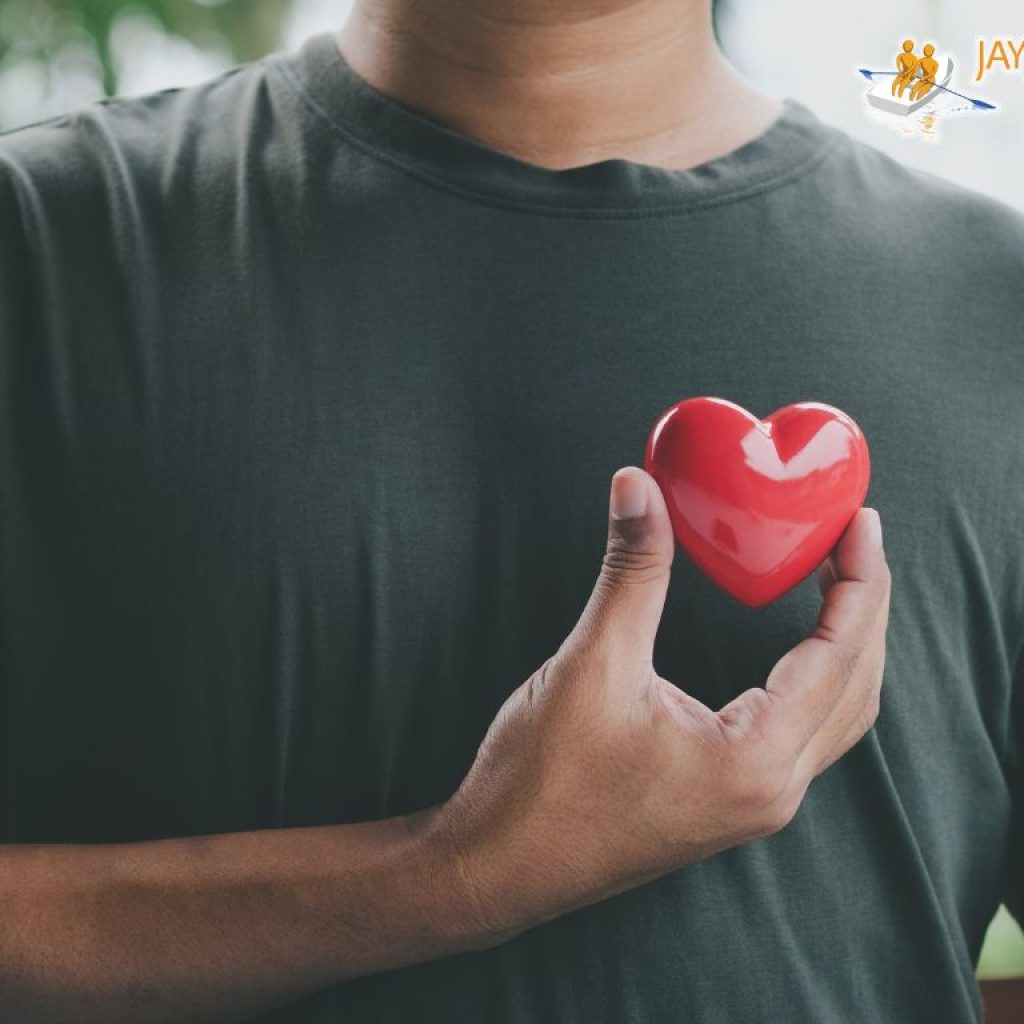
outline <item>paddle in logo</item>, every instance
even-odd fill
[[[868,115],[877,120],[887,122],[905,135],[917,135],[929,141],[937,141],[939,116],[978,111],[995,111],[995,106],[987,101],[953,89],[957,63],[950,53],[941,51],[935,43],[928,41],[919,43],[911,38],[905,38],[889,69],[858,68],[859,73],[872,84],[866,95]]]

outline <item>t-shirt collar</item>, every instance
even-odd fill
[[[506,154],[433,120],[377,90],[355,72],[339,50],[334,32],[312,35],[295,51],[279,54],[270,62],[293,80],[322,120],[353,142],[415,175],[480,198],[569,210],[648,212],[693,208],[756,192],[781,184],[820,158],[843,135],[838,129],[823,122],[806,106],[792,97],[784,98],[782,112],[764,132],[728,153],[686,170],[663,168],[617,157],[567,169],[548,169]]]

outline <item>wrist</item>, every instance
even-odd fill
[[[494,899],[495,893],[487,887],[465,840],[460,834],[447,803],[406,816],[405,822],[419,849],[423,866],[422,876],[429,887],[433,919],[440,934],[453,953],[489,948],[507,941],[529,926],[517,920],[512,906]],[[486,858],[492,870],[497,867],[497,858]]]

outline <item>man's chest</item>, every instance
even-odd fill
[[[85,329],[79,340],[94,352],[67,380],[77,414],[72,429],[53,431],[50,461],[24,493],[69,554],[67,560],[36,559],[54,592],[70,594],[51,623],[51,642],[66,653],[22,708],[42,721],[90,783],[131,763],[141,787],[176,804],[185,830],[368,816],[440,800],[456,785],[502,699],[556,649],[586,602],[603,554],[608,483],[615,468],[641,462],[647,433],[665,407],[692,394],[718,394],[763,415],[792,400],[832,401],[859,420],[873,450],[873,504],[882,511],[898,596],[902,566],[908,587],[936,591],[962,552],[955,522],[922,548],[921,513],[930,499],[946,510],[931,450],[912,444],[929,422],[873,395],[871,380],[850,379],[841,345],[829,365],[800,360],[800,339],[773,360],[719,320],[709,339],[706,313],[671,296],[618,316],[633,288],[620,283],[598,305],[591,288],[550,293],[529,278],[512,289],[493,284],[469,298],[435,280],[405,293],[392,283],[357,282],[329,301],[311,292],[289,293],[259,300],[213,311],[212,302],[193,302],[111,335]],[[680,554],[656,650],[656,669],[714,707],[762,680],[777,659],[812,627],[818,598],[812,579],[767,610],[747,610],[716,589]],[[938,606],[920,598],[898,612],[892,669],[903,676],[912,662],[953,681],[968,657],[964,645],[927,646],[970,595],[948,584]],[[103,816],[83,795],[81,813]],[[74,662],[80,674],[69,679],[60,666]],[[971,704],[969,685],[955,699]]]

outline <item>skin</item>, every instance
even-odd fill
[[[873,510],[859,510],[818,576],[823,606],[808,636],[777,663],[766,680],[715,712],[655,673],[651,658],[675,551],[668,514],[656,483],[639,468],[627,467],[613,478],[607,548],[589,602],[561,647],[513,692],[482,740],[476,761],[457,791],[443,804],[384,821],[107,845],[0,846],[0,1019],[29,1024],[236,1022],[346,979],[500,943],[546,920],[787,826],[812,781],[865,734],[878,716],[891,579],[880,542],[872,541]],[[675,167],[690,166],[743,143],[777,117],[778,104],[759,97],[714,53],[708,8],[679,2],[534,2],[405,4],[379,0],[361,7],[338,39],[357,70],[398,98],[412,98],[431,116],[511,154],[554,169],[615,156]]]
[[[578,622],[557,651],[511,694],[487,732],[468,775],[449,801],[410,815],[361,824],[253,832],[108,846],[10,846],[0,849],[0,1019],[30,1024],[235,1022],[342,980],[465,951],[492,947],[540,923],[743,843],[771,835],[789,824],[812,781],[863,736],[878,717],[891,579],[880,540],[871,538],[876,512],[861,508],[817,576],[823,602],[813,631],[774,666],[763,686],[748,689],[716,713],[655,672],[651,659],[675,551],[666,505],[654,480],[638,467],[626,467],[613,477],[607,546],[592,594]]]
[[[427,4],[404,0],[358,2],[337,38],[340,51],[356,72],[374,87],[441,123],[511,156],[550,169],[562,169],[616,157],[683,170],[726,153],[764,131],[782,112],[782,103],[759,92],[726,61],[714,41],[709,2],[678,0],[433,0]]]

